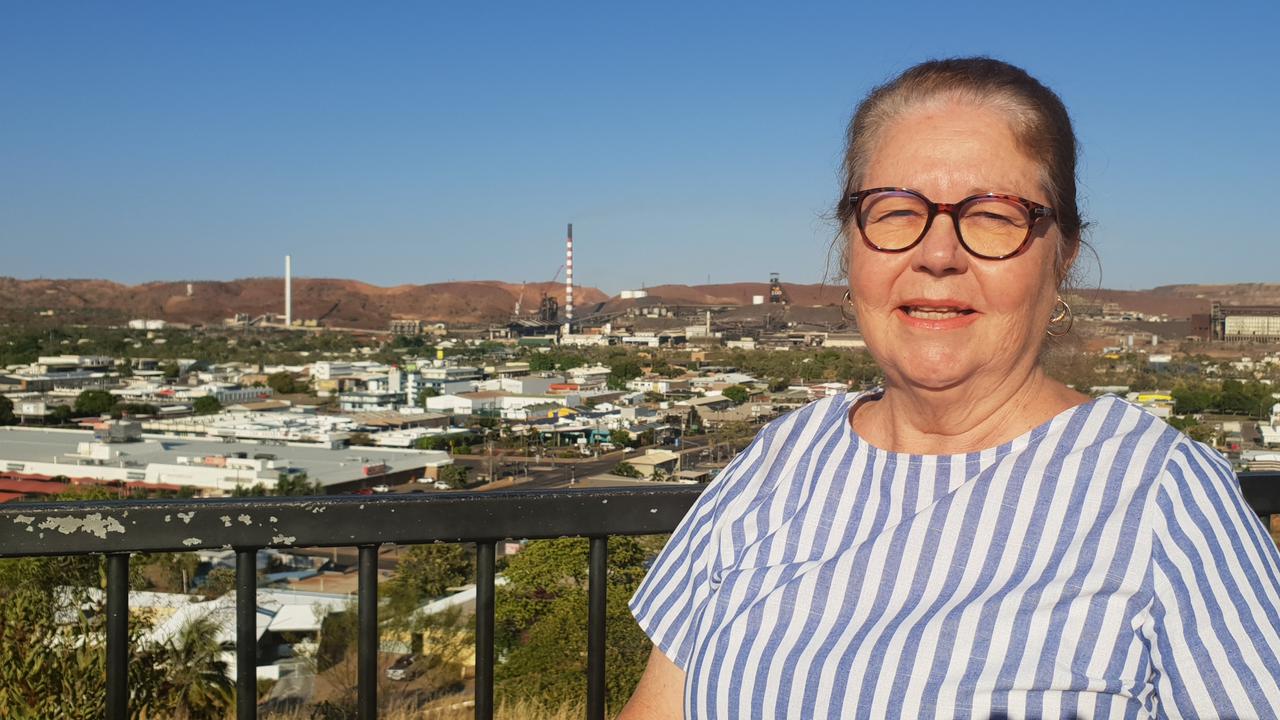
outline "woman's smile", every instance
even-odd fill
[[[926,330],[953,330],[969,326],[978,320],[980,314],[967,304],[957,300],[910,300],[894,309],[894,313],[900,321],[911,327]]]

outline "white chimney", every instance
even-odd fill
[[[565,314],[566,320],[566,330],[568,331],[572,323],[574,306],[573,301],[573,227],[570,223],[568,226],[566,246],[566,280],[565,284],[566,300]]]
[[[292,308],[291,285],[291,256],[286,254],[285,261],[285,320],[287,328],[292,326]]]

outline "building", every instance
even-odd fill
[[[373,389],[367,390],[346,392],[339,395],[340,410],[345,413],[363,413],[396,410],[404,401],[404,393],[385,389]]]
[[[664,395],[674,392],[688,392],[691,384],[685,379],[674,379],[657,376],[649,376],[628,381],[626,385],[627,389],[638,392],[656,392]]]
[[[317,380],[333,380],[340,377],[347,377],[352,375],[357,371],[351,362],[325,361],[320,361],[312,364],[311,375]]]
[[[448,453],[439,451],[408,451],[389,448],[330,448],[306,445],[268,446],[256,443],[192,438],[143,436],[140,442],[116,443],[97,441],[91,431],[43,430],[20,428],[0,428],[0,466],[13,476],[38,475],[197,488],[205,495],[218,496],[258,484],[272,490],[280,476],[305,473],[309,480],[320,483],[328,492],[345,492],[380,484],[394,484],[436,475],[440,468],[453,463]]]
[[[90,388],[106,388],[115,383],[118,377],[114,371],[114,358],[105,356],[60,355],[56,356],[40,356],[34,363],[11,374],[0,374],[0,388],[7,391],[46,392],[58,389],[76,390]]]
[[[650,480],[673,477],[677,471],[680,457],[678,453],[661,449],[651,449],[642,455],[629,458],[625,461],[636,469],[642,476]]]
[[[435,363],[416,367],[416,372],[421,378],[424,387],[430,387],[440,394],[455,392],[463,392],[474,389],[474,382],[481,380],[484,374],[478,367],[455,365],[445,365],[442,360]]]
[[[551,392],[552,388],[563,384],[563,378],[559,376],[526,376],[522,377],[507,377],[481,381],[476,386],[477,391],[500,391],[520,395],[546,394]]]
[[[390,332],[394,335],[415,336],[421,334],[423,329],[423,321],[412,319],[394,319],[390,321],[389,328]]]
[[[513,420],[523,420],[527,415],[522,411],[530,406],[553,405],[575,408],[581,404],[581,396],[574,394],[537,394],[523,395],[500,391],[478,391],[427,398],[425,403],[427,411],[459,415],[469,415],[473,414],[495,416]]]
[[[1211,323],[1213,328],[1214,339],[1230,342],[1254,342],[1275,343],[1280,342],[1280,306],[1222,306],[1215,302],[1212,307]]]

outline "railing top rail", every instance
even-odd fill
[[[364,496],[336,496],[11,503],[0,506],[0,557],[99,553],[188,551],[200,549],[311,546],[344,546],[389,543],[447,542],[580,536],[631,535],[671,532],[704,487],[678,485],[649,488],[466,492]]]
[[[702,491],[702,485],[658,485],[654,487],[536,491],[505,491],[383,495],[11,503],[0,505],[0,557],[272,547],[324,547],[391,543],[460,542],[581,536],[632,535],[670,532]],[[1280,514],[1280,473],[1246,473],[1239,476],[1243,495],[1259,515]]]

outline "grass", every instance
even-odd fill
[[[460,694],[440,700],[423,709],[399,702],[393,701],[381,707],[378,717],[384,720],[471,720],[474,716],[474,708],[469,696]],[[501,720],[578,720],[585,716],[585,707],[578,704],[569,704],[549,710],[532,703],[523,701],[514,703],[501,702],[495,710],[495,717]],[[264,720],[313,720],[312,706],[305,706],[289,711],[261,715]],[[355,718],[353,707],[350,717]],[[342,716],[334,715],[335,719]]]

